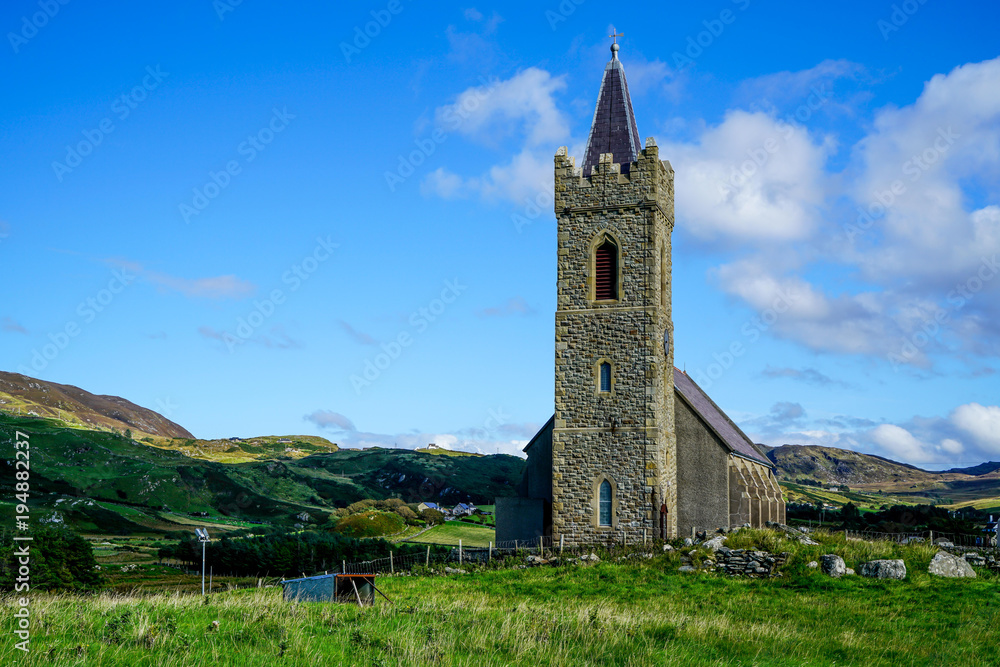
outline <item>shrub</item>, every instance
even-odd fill
[[[347,506],[347,516],[359,513],[371,508],[375,507],[377,501],[370,499],[362,499],[364,500],[357,501]]]
[[[407,506],[403,505],[403,506],[396,507],[394,511],[400,516],[407,522],[416,521],[418,517],[416,513]]]
[[[384,536],[400,532],[404,527],[404,521],[398,514],[382,512],[375,510],[371,510],[361,513],[355,514],[340,520],[333,531],[355,538]]]

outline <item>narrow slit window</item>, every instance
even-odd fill
[[[611,365],[607,361],[600,364],[599,375],[599,387],[601,392],[609,393],[611,390]]]
[[[604,526],[612,526],[611,518],[612,512],[612,491],[611,486],[608,480],[604,480],[601,484],[599,490],[599,525]]]
[[[613,300],[618,299],[618,248],[610,239],[606,239],[597,249],[595,256],[595,300]]]

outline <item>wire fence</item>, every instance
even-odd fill
[[[925,531],[917,533],[894,533],[870,531],[856,531],[846,530],[845,535],[849,538],[870,541],[888,541],[903,544],[926,542],[932,542],[940,546],[949,546],[957,549],[970,550],[997,550],[996,536],[988,533],[976,534],[967,534],[945,533],[934,531]]]

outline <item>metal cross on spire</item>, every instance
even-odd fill
[[[612,34],[608,36],[614,39],[612,46],[611,44],[612,58],[617,60],[617,52],[620,48],[617,42],[617,36],[624,36],[624,33],[617,33],[614,27],[612,25]]]

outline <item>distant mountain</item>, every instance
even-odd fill
[[[150,409],[144,408],[117,396],[94,395],[77,387],[40,380],[19,374],[0,371],[0,410],[14,415],[35,416],[59,420],[69,425],[96,430],[132,430],[133,437],[150,436],[178,438],[193,438],[192,434],[182,427]]]
[[[900,463],[878,456],[836,448],[808,445],[784,445],[776,448],[765,448],[765,455],[777,466],[779,479],[790,481],[808,480],[831,484],[875,484],[883,482],[901,482],[907,480],[929,481],[935,474],[908,464]]]
[[[837,486],[841,495],[853,502],[874,502],[881,497],[877,504],[897,502],[939,504],[956,508],[971,506],[980,508],[1000,506],[1000,463],[990,462],[967,468],[958,468],[940,472],[927,471],[920,468],[881,457],[843,449],[804,445],[784,445],[776,448],[767,448],[766,455],[776,465],[779,481],[789,490],[800,495],[822,497],[809,490],[817,485],[825,487]],[[824,498],[832,498],[828,493]]]
[[[1000,470],[1000,462],[986,462],[972,467],[962,468],[955,468],[943,472],[971,475],[976,476],[986,475]]]

